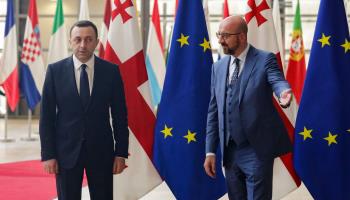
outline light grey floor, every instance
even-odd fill
[[[15,139],[15,141],[7,143],[0,142],[0,163],[12,162],[28,160],[36,159],[40,159],[40,145],[38,140],[34,141],[26,141],[21,138],[28,138],[28,129],[29,131],[27,120],[9,120],[8,125],[8,138]],[[175,199],[169,190],[165,183],[158,187],[142,198],[140,200],[170,200]],[[303,185],[282,199],[283,200],[311,200],[313,199],[305,187]],[[34,138],[38,138],[38,120],[33,120],[31,131]],[[4,139],[4,119],[0,119],[0,139]],[[84,187],[83,192],[84,200],[89,200],[88,189]],[[228,199],[225,197],[221,199]]]

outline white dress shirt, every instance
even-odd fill
[[[244,51],[238,56],[239,61],[240,59],[239,63],[240,69],[239,67],[239,72],[238,76],[240,75],[244,67],[245,61],[250,45],[248,44]],[[234,62],[234,61],[236,57],[235,57],[232,55],[231,55],[229,71],[229,81],[231,82],[232,75],[236,67],[237,67],[235,63]]]
[[[87,65],[86,70],[88,76],[90,95],[91,95],[92,90],[93,86],[94,68],[94,63],[95,57],[93,54],[91,57],[86,63],[82,63],[73,53],[73,58],[75,77],[76,83],[79,94],[80,94],[80,82],[81,66],[82,64],[86,64]]]

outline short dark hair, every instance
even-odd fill
[[[73,25],[70,29],[70,37],[72,32],[72,31],[74,27],[92,27],[96,35],[96,38],[98,38],[98,33],[96,25],[92,22],[88,20],[81,20],[79,21],[78,21],[74,24]]]

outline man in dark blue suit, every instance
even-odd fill
[[[87,177],[91,200],[113,200],[113,174],[120,174],[126,166],[124,161],[128,156],[128,149],[129,137],[126,106],[123,83],[118,66],[103,60],[94,55],[94,51],[98,43],[97,28],[91,21],[79,21],[72,26],[70,33],[70,44],[73,50],[72,56],[52,64],[48,66],[42,95],[40,125],[41,153],[44,169],[47,173],[56,174],[57,191],[59,200],[76,200],[81,199],[81,191],[84,169]]]
[[[273,104],[273,91],[278,98],[282,107],[288,107],[291,100],[291,90],[278,66],[275,55],[255,48],[247,42],[247,25],[244,19],[238,16],[232,16],[223,20],[219,27],[217,36],[225,54],[229,55],[213,64],[211,86],[211,98],[208,111],[206,145],[206,156],[204,167],[207,174],[214,178],[216,173],[215,164],[215,154],[219,145],[223,156],[223,162],[228,190],[229,200],[268,200],[272,198],[272,179],[274,158],[291,151],[291,144],[286,130]]]

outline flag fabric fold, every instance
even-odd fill
[[[138,25],[138,20],[135,8],[131,0],[116,0],[111,3],[111,18],[106,46],[105,54],[104,58],[118,65],[121,73],[124,84],[128,114],[128,121],[130,133],[129,138],[129,156],[127,162],[128,167],[122,174],[115,176],[114,183],[115,183],[114,196],[116,199],[131,200],[138,199],[160,184],[162,181],[152,163],[153,151],[155,116],[153,112],[149,88],[149,84],[147,74],[141,38]]]
[[[248,42],[254,46],[260,49],[272,52],[276,54],[277,60],[282,71],[282,64],[273,20],[271,2],[270,0],[247,0],[247,10],[245,14],[245,18],[248,25]],[[275,159],[274,163],[273,182],[273,199],[280,199],[300,185],[300,180],[296,174],[293,166],[292,157],[292,152]],[[290,138],[293,143],[294,137],[294,122],[295,120],[290,113],[291,109],[286,109],[282,110],[275,96],[274,103],[276,108],[288,132]]]
[[[5,27],[5,35],[3,53],[0,62],[0,84],[3,88],[6,96],[7,102],[11,110],[14,111],[19,101],[20,96],[19,83],[18,67],[17,56],[17,38],[15,22],[14,13],[13,0],[7,0],[7,11]]]
[[[155,0],[154,3],[152,18],[149,29],[148,40],[146,55],[146,62],[147,72],[150,84],[152,99],[153,106],[155,107],[159,104],[163,87],[164,80],[165,74],[165,62],[163,44],[163,40],[160,27],[160,20],[158,6],[158,2],[159,1]]]
[[[295,144],[294,163],[298,174],[310,192],[314,199],[320,200],[339,199],[350,199],[350,194],[349,190],[350,184],[350,172],[349,174],[350,164],[349,150],[350,142],[350,108],[349,104],[350,100],[350,84],[349,80],[350,68],[350,38],[345,9],[343,0],[321,0],[316,25],[307,72],[296,123],[295,136]]]
[[[224,19],[229,16],[230,16],[229,11],[229,9],[228,0],[224,0],[223,9],[223,19]]]
[[[109,0],[105,0],[105,5],[104,18],[101,27],[100,39],[99,48],[99,57],[104,58],[106,45],[107,44],[108,32],[109,27],[111,18],[111,1]]]
[[[62,4],[62,0],[57,0],[55,18],[54,16],[54,21],[52,34],[50,39],[48,56],[47,61],[48,64],[50,64],[58,61],[64,58],[68,57],[68,46],[67,34],[65,25],[64,20],[63,8]]]
[[[25,97],[29,108],[33,110],[38,103],[40,102],[41,98],[41,93],[43,85],[45,74],[45,67],[43,61],[41,47],[40,39],[40,35],[37,12],[36,0],[30,0],[30,1],[23,42],[23,46],[22,50],[20,68],[21,71],[20,76],[20,82],[21,90]]]
[[[80,3],[80,9],[79,16],[79,20],[90,20],[90,16],[89,12],[88,1],[86,0],[81,0]]]
[[[290,50],[290,54],[286,77],[291,86],[294,95],[298,104],[300,103],[300,100],[304,83],[306,70],[305,59],[304,42],[303,44],[302,29],[301,23],[300,8],[299,1],[297,1],[296,10],[294,20],[293,30],[292,37],[292,42]]]
[[[186,200],[199,199],[203,200],[210,199],[217,199],[225,194],[226,188],[223,175],[222,175],[220,158],[218,158],[217,166],[217,178],[213,179],[206,175],[203,166],[205,158],[205,152],[206,120],[210,95],[210,83],[212,60],[212,56],[210,44],[206,27],[206,23],[202,5],[200,0],[191,1],[185,0],[180,0],[178,10],[176,14],[175,24],[167,66],[167,71],[161,101],[159,105],[155,133],[154,162],[158,171],[169,187],[177,199]]]
[[[230,16],[229,9],[229,5],[227,0],[224,0],[223,7],[223,19],[224,19],[229,16]],[[220,58],[224,56],[223,50],[221,44],[218,49],[218,60],[222,59]]]
[[[203,8],[205,16],[206,25],[208,34],[209,36],[209,40],[211,36],[210,34],[211,32],[210,23],[210,17],[209,8],[209,4],[208,0],[202,0]]]
[[[272,12],[275,29],[276,30],[277,42],[281,58],[282,62],[281,62],[284,67],[284,44],[282,38],[282,29],[281,22],[280,11],[279,0],[274,0],[273,3],[273,8]]]

